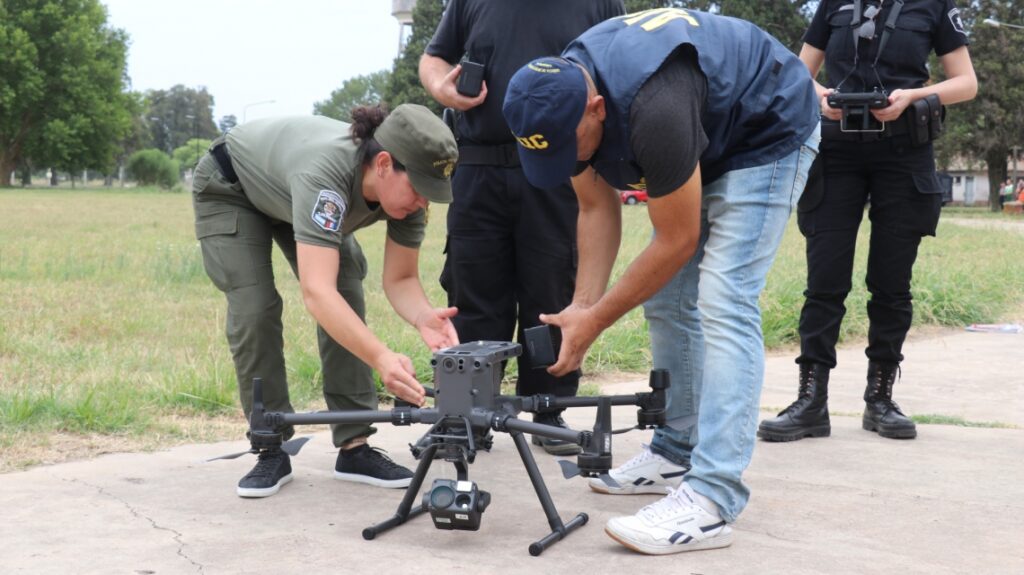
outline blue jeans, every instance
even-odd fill
[[[800,149],[773,163],[729,172],[703,189],[700,242],[693,258],[644,307],[649,326],[654,369],[669,369],[671,380],[667,413],[668,420],[698,413],[697,427],[682,431],[665,428],[656,430],[650,450],[676,463],[692,467],[685,477],[693,489],[716,502],[725,521],[734,522],[749,500],[749,490],[740,479],[753,453],[764,367],[764,352],[759,299],[789,218],[805,186],[807,172],[817,152],[820,135],[817,130]]]

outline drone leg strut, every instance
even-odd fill
[[[437,443],[426,448],[422,455],[414,475],[398,508],[393,516],[382,522],[363,529],[362,535],[365,540],[371,540],[381,533],[404,523],[409,519],[423,513],[425,510],[422,504],[412,507],[413,503],[419,495],[424,480],[438,448]]]
[[[588,522],[588,516],[584,513],[580,513],[567,523],[563,523],[530,450],[528,442],[523,434],[518,431],[508,431],[512,437],[526,469],[551,528],[552,532],[529,546],[529,553],[533,556],[538,556],[547,548],[566,537],[570,533]]]

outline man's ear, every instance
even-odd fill
[[[606,116],[605,101],[604,97],[596,93],[595,95],[588,97],[588,101],[585,108],[585,113],[593,114],[596,115],[598,120],[602,122],[605,120]]]

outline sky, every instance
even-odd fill
[[[399,25],[391,14],[391,0],[99,0],[108,8],[108,23],[129,33],[128,73],[133,91],[168,89],[177,84],[197,88],[205,86],[214,99],[214,121],[233,113],[239,122],[270,116],[312,113],[314,102],[327,99],[348,78],[390,68],[398,53]]]

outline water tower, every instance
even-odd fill
[[[408,41],[411,34],[413,20],[412,15],[413,10],[416,4],[416,0],[392,0],[392,14],[398,21],[400,25],[398,52],[401,55]]]

